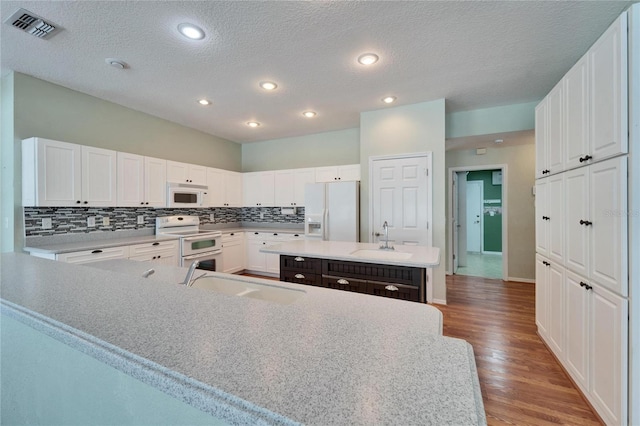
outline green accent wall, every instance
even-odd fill
[[[484,189],[483,217],[484,231],[484,251],[497,252],[502,252],[502,185],[493,185],[493,172],[500,172],[500,170],[484,170],[480,171],[470,171],[467,176],[467,181],[483,181]],[[499,200],[499,202],[488,202],[488,200]]]

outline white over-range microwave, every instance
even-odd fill
[[[171,182],[167,184],[167,207],[202,207],[204,202],[204,198],[207,192],[208,188],[206,185],[200,185],[184,183],[175,183]]]

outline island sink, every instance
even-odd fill
[[[192,287],[208,290],[228,295],[258,299],[287,305],[294,303],[306,294],[305,290],[291,289],[275,285],[261,284],[212,276],[204,276],[193,281]]]
[[[378,259],[383,260],[385,259],[390,260],[405,260],[411,258],[413,254],[412,253],[396,251],[390,251],[379,249],[362,249],[351,252],[350,254],[357,257]]]

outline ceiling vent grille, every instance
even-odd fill
[[[42,18],[24,9],[19,9],[7,19],[4,22],[16,28],[35,36],[39,38],[48,39],[60,30],[57,27],[49,21],[46,21]]]

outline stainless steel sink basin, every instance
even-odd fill
[[[267,284],[262,284],[212,276],[206,276],[194,280],[192,287],[208,290],[228,295],[258,299],[283,304],[292,304],[306,294],[305,291]]]
[[[369,249],[362,249],[349,253],[352,255],[358,257],[371,259],[388,260],[405,260],[411,258],[413,254],[405,252],[383,250]]]

